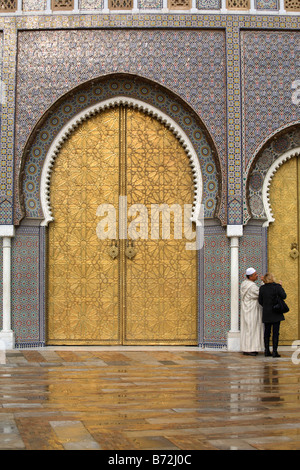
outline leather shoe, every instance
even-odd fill
[[[275,353],[274,351],[272,355],[275,359],[276,358],[282,357],[278,354],[277,350]]]

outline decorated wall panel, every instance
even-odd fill
[[[12,327],[16,334],[16,343],[17,347],[38,346],[44,344],[44,281],[45,277],[44,260],[44,252],[45,244],[44,229],[37,227],[22,227],[18,228],[12,244]],[[2,329],[2,309],[3,293],[2,289],[3,283],[1,275],[0,282],[0,326]],[[2,259],[3,249],[1,243],[0,248],[0,262],[2,267]]]
[[[203,278],[204,290],[204,303],[202,307],[204,311],[202,316],[200,312],[200,341],[204,346],[217,347],[225,346],[227,342],[227,332],[230,328],[230,275],[227,274],[230,272],[230,248],[228,239],[225,230],[219,226],[207,226],[205,229],[205,237],[203,253],[200,253],[200,257],[203,256],[204,270]]]
[[[300,42],[300,31],[246,31],[241,33],[241,41],[243,68],[242,94],[244,110],[243,121],[243,131],[244,169],[248,168],[255,154],[264,141],[279,130],[300,121],[300,106],[292,101],[293,92],[292,85],[298,78],[299,70]]]
[[[45,0],[23,0],[21,6],[22,11],[27,12],[50,12],[49,8]],[[104,0],[79,0],[78,5],[79,10],[88,11],[99,11],[104,10],[107,14],[107,8],[104,3]],[[163,10],[163,0],[137,0],[137,8],[143,10]],[[278,0],[255,0],[254,5],[257,10],[274,11],[279,11],[279,4]],[[200,10],[221,10],[221,0],[196,0],[196,9]],[[250,10],[250,2],[242,0],[232,0],[227,2],[228,9],[238,10]],[[56,11],[61,11],[72,10],[78,6],[70,0],[61,2],[52,2],[52,8]],[[191,1],[176,0],[172,2],[168,2],[168,8],[171,10],[177,9],[182,11],[187,6],[195,12]],[[284,0],[284,6],[287,11],[299,11],[299,0]],[[14,12],[17,10],[17,2],[14,0],[3,0],[3,10]],[[123,2],[116,2],[117,9],[122,11],[122,7],[127,2]],[[130,9],[134,9],[134,5],[132,1],[129,2]],[[108,2],[109,9],[114,9],[110,2]],[[57,8],[57,3],[60,8]]]
[[[249,210],[250,214],[245,220],[246,223],[250,215],[254,218],[257,219],[266,220],[267,217],[265,211],[263,197],[263,185],[268,171],[272,164],[283,154],[291,150],[300,146],[300,126],[298,125],[287,129],[276,135],[266,143],[258,154],[249,174],[247,189],[247,199],[249,206]]]
[[[39,151],[46,152],[51,141],[63,124],[95,99],[114,96],[120,91],[111,87],[120,85],[124,94],[126,83],[107,82],[99,97],[95,95],[98,83],[90,87],[90,93],[77,89],[73,96],[67,94],[85,82],[116,73],[130,74],[136,77],[145,77],[159,88],[169,92],[164,95],[165,103],[160,103],[160,108],[176,119],[176,110],[169,107],[181,101],[201,119],[211,136],[220,160],[220,167],[211,167],[209,163],[218,161],[211,154],[203,156],[204,191],[211,207],[205,206],[210,217],[217,204],[218,192],[214,186],[220,177],[222,202],[220,217],[223,223],[241,223],[241,209],[243,204],[245,225],[252,216],[260,224],[265,215],[262,209],[262,182],[268,168],[282,152],[300,144],[297,128],[300,120],[300,106],[292,98],[292,83],[299,79],[300,15],[245,14],[235,15],[213,14],[163,14],[100,14],[14,15],[0,18],[1,39],[4,43],[2,77],[8,85],[9,106],[3,107],[1,119],[1,151],[2,155],[0,223],[12,224],[12,204],[15,204],[15,222],[19,223],[23,215],[19,203],[19,171],[25,169],[26,180],[23,187],[27,216],[40,217],[37,193],[42,161]],[[43,239],[39,228],[21,226],[13,243],[13,320],[19,344],[38,344],[42,339],[43,299]],[[199,290],[205,289],[205,297],[200,306],[200,338],[203,345],[225,345],[230,324],[230,247],[224,228],[209,226],[206,231],[205,249],[200,254]],[[240,270],[242,279],[245,267],[250,263],[263,270],[266,256],[265,229],[251,226],[244,228],[244,236],[240,241]],[[256,0],[253,5],[260,11],[276,12],[280,4],[277,0]],[[18,273],[31,272],[31,298],[18,281]],[[42,0],[24,0],[23,7],[26,12],[43,9],[45,4]],[[221,7],[219,0],[196,0],[196,8],[212,9]],[[79,8],[103,8],[103,1],[79,0]],[[160,9],[161,1],[138,0],[138,7]],[[142,99],[153,104],[162,95],[151,88]],[[143,85],[133,80],[133,88],[126,92],[141,99]],[[34,129],[36,140],[28,155],[22,154]],[[189,124],[184,124],[185,113],[182,105],[177,122],[188,130]],[[198,156],[204,143],[201,136],[199,143],[191,134]],[[25,324],[26,305],[32,305]],[[26,169],[20,166],[23,156],[28,165]],[[213,295],[215,288],[222,293],[222,298]],[[26,246],[30,240],[35,240],[38,246]],[[14,184],[12,179],[13,157],[15,174]],[[42,123],[45,127],[38,132],[36,126]],[[40,315],[38,327],[34,315]],[[51,115],[44,116],[50,109]]]
[[[85,10],[99,10],[103,9],[104,5],[104,0],[80,0],[79,4],[79,8]]]
[[[13,239],[12,250],[12,328],[15,333],[16,344],[18,347],[35,346],[39,346],[44,344],[44,326],[45,322],[44,313],[44,287],[45,281],[44,264],[45,240],[43,228],[35,227],[22,227],[17,228],[16,235]]]
[[[213,218],[218,209],[218,203],[220,199],[222,181],[219,170],[219,162],[212,142],[206,131],[194,112],[172,94],[150,82],[128,75],[118,76],[114,75],[91,83],[87,83],[85,87],[71,93],[64,98],[52,111],[36,133],[34,133],[26,151],[27,158],[24,162],[24,172],[21,184],[24,200],[24,210],[27,217],[42,219],[44,215],[41,207],[40,194],[40,183],[41,173],[45,158],[53,139],[64,126],[81,111],[87,109],[96,103],[106,102],[107,98],[122,96],[139,99],[141,103],[150,104],[174,120],[186,134],[194,148],[199,159],[202,173],[203,195],[202,202],[204,206],[204,217]],[[16,221],[20,217],[16,209]]]
[[[187,102],[198,114],[203,121],[216,145],[216,149],[223,164],[220,176],[226,187],[225,158],[226,137],[225,130],[226,113],[225,96],[225,57],[224,32],[219,30],[175,30],[171,31],[165,30],[118,30],[36,31],[21,31],[18,36],[18,78],[17,101],[16,150],[15,168],[17,173],[25,143],[37,122],[51,105],[66,92],[83,82],[113,72],[126,72],[146,77],[168,88],[176,95]],[[18,191],[18,184],[16,180],[14,189]]]
[[[25,12],[38,11],[42,11],[46,9],[47,4],[46,0],[23,0],[22,4],[24,13]]]
[[[154,10],[158,10],[163,8],[163,0],[138,0],[138,7],[141,9],[147,9]]]
[[[226,235],[226,231],[222,228],[218,226],[207,226],[205,229],[205,241],[203,253],[199,253],[200,259],[200,271],[201,269],[201,258],[203,255],[203,267],[204,271],[203,276],[204,298],[203,305],[200,305],[200,343],[209,347],[219,347],[226,346],[227,342],[227,334],[230,329],[230,242]],[[260,226],[250,225],[244,228],[244,235],[240,240],[239,258],[240,266],[240,283],[244,280],[246,268],[252,266],[256,269],[260,276],[266,272],[267,266],[266,240],[267,233],[266,229]],[[200,273],[200,286],[202,282]]]
[[[279,0],[256,0],[256,9],[259,10],[266,10],[277,11],[279,8]]]
[[[12,202],[11,179],[12,175],[10,170],[11,168],[12,155],[6,155],[6,152],[9,153],[8,146],[11,145],[11,137],[9,138],[6,132],[2,130],[1,133],[1,174],[0,178],[1,182],[0,187],[0,223],[5,223],[6,219],[11,220],[11,208]],[[4,49],[3,31],[0,31],[0,112],[0,127],[7,125],[7,90],[7,84],[4,80],[3,65],[3,60],[6,64],[7,58]]]
[[[267,235],[267,229],[260,226],[251,225],[244,227],[244,235],[240,241],[240,252],[239,256],[240,270],[240,284],[245,278],[245,272],[248,267],[252,267],[256,269],[259,276],[258,284],[260,284],[260,277],[267,272],[267,255],[266,251]]]
[[[239,243],[239,287],[246,278],[245,273],[247,268],[252,267],[257,270],[258,275],[257,286],[261,286],[261,277],[268,271],[267,262],[267,228],[253,225],[244,226],[244,234]]]
[[[201,10],[212,10],[216,9],[216,10],[221,8],[221,0],[197,0],[196,3],[198,9]]]

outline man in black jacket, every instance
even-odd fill
[[[281,321],[285,320],[283,313],[275,311],[274,307],[277,302],[278,298],[284,299],[286,298],[286,294],[280,283],[275,282],[274,276],[270,273],[266,273],[263,279],[264,284],[259,288],[259,297],[258,299],[259,303],[263,308],[262,322],[264,323],[265,329],[264,334],[265,356],[281,357],[278,353],[279,333]],[[269,347],[271,332],[271,328],[273,331],[272,339],[273,343],[273,353],[271,354]]]

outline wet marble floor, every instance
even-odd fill
[[[250,357],[224,351],[201,351],[194,348],[154,349],[123,349],[51,347],[27,350],[1,351],[0,365],[0,449],[57,450],[170,450],[277,450],[300,449],[300,365],[292,360],[293,351],[283,350],[281,358]]]

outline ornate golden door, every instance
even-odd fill
[[[157,120],[139,111],[121,106],[100,113],[81,124],[64,144],[55,162],[51,179],[51,203],[54,219],[49,228],[48,283],[48,323],[47,328],[48,344],[197,344],[197,252],[186,249],[187,240],[174,235],[175,217],[171,219],[170,238],[158,237],[150,222],[156,205],[193,204],[193,176],[186,153],[172,132]],[[126,203],[128,218],[119,218],[119,212]],[[108,220],[108,213],[116,218],[116,231]],[[107,232],[110,238],[99,237],[100,229]],[[124,233],[131,234],[126,240]]]
[[[282,285],[287,294],[287,301],[290,311],[285,316],[285,321],[281,322],[280,337],[280,344],[285,345],[289,345],[295,340],[299,338],[299,265],[300,259],[297,252],[299,244],[300,222],[300,159],[295,157],[283,164],[275,174],[271,182],[270,199],[271,206],[275,221],[270,224],[268,231],[268,270],[274,274],[277,281],[282,281]]]

